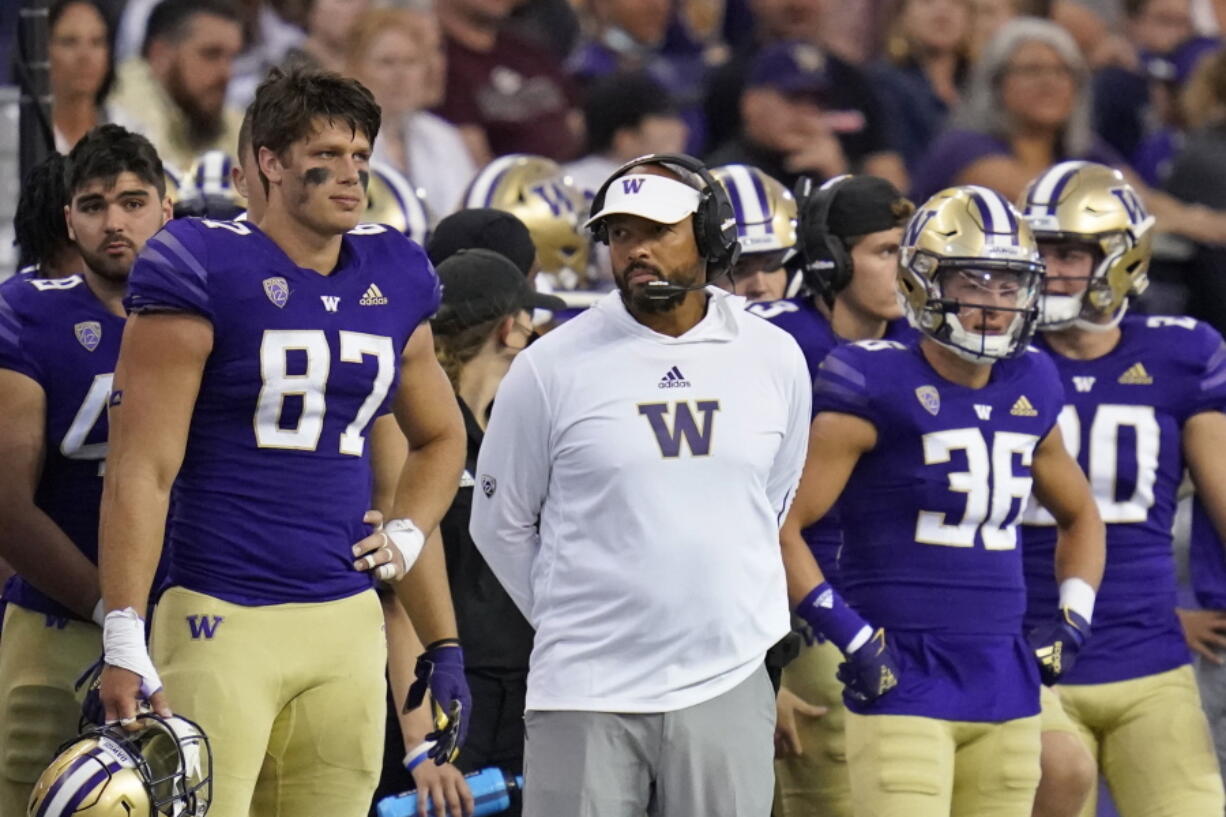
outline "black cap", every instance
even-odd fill
[[[899,218],[895,213],[895,204],[904,198],[900,191],[890,182],[880,177],[860,175],[846,180],[839,184],[828,214],[826,227],[831,234],[847,238],[870,234],[900,226]]]
[[[560,298],[535,291],[514,263],[498,253],[485,249],[462,249],[444,260],[435,268],[443,286],[442,303],[433,321],[436,331],[457,331],[524,310],[540,309],[557,312],[565,307],[565,302]]]
[[[442,219],[435,228],[427,246],[427,255],[436,267],[459,251],[477,248],[493,251],[512,261],[524,277],[531,273],[536,259],[536,251],[529,230],[520,219],[511,213],[491,208],[466,208],[458,211]]]

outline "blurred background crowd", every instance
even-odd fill
[[[1195,314],[1226,330],[1226,51],[1226,0],[159,0],[57,0],[52,6],[49,43],[54,141],[64,153],[93,125],[111,120],[147,135],[179,181],[199,168],[201,155],[213,149],[236,160],[241,115],[270,66],[304,62],[356,76],[372,89],[385,115],[375,154],[399,199],[409,196],[423,232],[461,206],[498,206],[498,196],[524,197],[523,189],[505,191],[506,155],[527,154],[559,163],[564,184],[538,187],[551,213],[574,210],[577,222],[594,190],[616,165],[643,152],[684,150],[713,164],[752,164],[790,188],[798,181],[860,171],[886,177],[918,201],[951,184],[979,183],[1016,198],[1026,181],[1060,159],[1088,158],[1121,167],[1141,190],[1163,233],[1148,299],[1154,310]],[[9,232],[18,190],[15,159],[18,59],[0,53],[0,177],[13,195],[0,196],[0,229]],[[598,255],[558,237],[552,283],[562,290],[607,288]],[[0,43],[13,50],[18,3],[0,8]],[[14,270],[18,259],[0,235],[0,275]]]

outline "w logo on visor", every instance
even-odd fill
[[[635,194],[639,193],[645,181],[643,178],[637,178],[633,179],[622,179],[623,193],[626,194]]]

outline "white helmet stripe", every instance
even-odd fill
[[[472,181],[464,203],[465,208],[491,207],[494,193],[503,175],[516,161],[524,157],[524,154],[511,154],[495,160],[483,168]]]
[[[742,237],[753,237],[764,236],[771,231],[769,205],[759,191],[760,187],[747,167],[740,165],[731,165],[726,168],[730,183],[727,187],[736,212],[739,230]]]
[[[1070,160],[1058,164],[1050,168],[1035,182],[1029,197],[1028,204],[1045,207],[1047,215],[1055,215],[1061,191],[1071,176],[1087,163],[1080,160]]]
[[[43,806],[38,813],[38,817],[67,817],[75,812],[80,805],[82,799],[105,780],[107,774],[119,771],[123,767],[113,760],[108,761],[103,750],[96,748],[78,758],[71,769],[61,780],[61,784],[51,797],[44,801]]]
[[[973,185],[972,199],[978,204],[984,223],[986,244],[1016,244],[1017,221],[1008,204],[998,192]]]

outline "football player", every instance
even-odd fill
[[[749,310],[791,333],[800,346],[813,380],[820,363],[835,346],[843,342],[883,338],[901,340],[915,334],[904,319],[896,291],[899,246],[904,226],[915,208],[889,181],[871,176],[844,176],[808,193],[799,201],[797,254],[789,265],[799,270],[808,292],[798,297],[750,306]],[[786,741],[792,723],[799,747],[781,745],[776,769],[781,817],[818,813],[835,817],[849,817],[852,812],[846,761],[842,684],[835,675],[843,656],[835,645],[824,641],[808,645],[784,671],[779,704],[781,735]],[[801,532],[829,582],[837,586],[837,560],[842,538],[835,510]],[[804,702],[827,709],[822,718],[806,715]]]
[[[793,255],[797,237],[797,205],[793,195],[784,185],[756,167],[740,164],[731,164],[711,169],[713,176],[723,184],[733,205],[742,252],[735,267],[712,283],[754,302],[780,300],[786,293],[789,275],[783,265]]]
[[[1063,400],[1059,379],[1047,356],[1026,347],[1036,321],[1043,268],[1032,236],[1009,202],[986,188],[968,186],[943,190],[918,210],[903,233],[898,282],[908,319],[922,335],[910,341],[870,340],[836,347],[821,365],[814,397],[817,404],[804,476],[781,536],[796,613],[844,652],[847,756],[855,815],[1022,817],[1028,816],[1039,777],[1039,681],[1059,676],[1059,656],[1075,651],[1089,619],[1104,557],[1102,525],[1083,474],[1064,448],[1056,421]],[[1022,628],[1025,599],[1017,523],[1032,490],[1057,519],[1061,597],[1031,646]],[[800,532],[827,513],[837,498],[845,544],[840,556],[840,590],[825,581]]]
[[[66,205],[59,210],[69,237],[85,262],[85,273],[57,279],[17,276],[0,285],[0,457],[8,476],[0,496],[0,554],[20,572],[5,587],[4,646],[0,653],[0,814],[24,815],[31,788],[58,746],[76,734],[80,708],[74,697],[74,682],[100,653],[102,618],[96,560],[103,466],[108,436],[106,404],[126,318],[122,302],[136,254],[171,215],[161,162],[149,141],[116,125],[103,125],[89,132],[71,151],[64,176]]]
[[[63,213],[66,203],[65,176],[67,157],[57,153],[53,153],[26,174],[13,218],[14,242],[19,249],[18,274],[44,278],[59,278],[82,272],[83,264],[80,254],[68,235]]]
[[[1096,813],[1096,790],[1091,776],[1082,791],[1084,806],[1062,778],[1079,753],[1078,738],[1096,759],[1122,816],[1218,817],[1224,811],[1222,783],[1177,613],[1172,528],[1178,488],[1186,467],[1219,530],[1226,533],[1226,462],[1220,458],[1226,439],[1226,348],[1219,333],[1192,318],[1127,315],[1129,299],[1145,288],[1154,221],[1119,171],[1088,162],[1066,162],[1050,168],[1031,183],[1020,202],[1048,269],[1038,345],[1052,356],[1068,401],[1059,417],[1064,443],[1086,473],[1107,529],[1108,559],[1095,610],[1092,638],[1053,690],[1044,690],[1044,775],[1054,780],[1041,786],[1036,813],[1042,817]],[[1057,536],[1051,515],[1033,506],[1024,517],[1023,539],[1029,601],[1028,624],[1039,627],[1058,594],[1052,568]]]
[[[418,663],[413,701],[427,685],[443,715],[434,756],[441,762],[462,743],[468,695],[441,549],[423,544],[455,493],[465,453],[464,429],[449,383],[437,363],[427,319],[439,305],[439,285],[422,249],[396,230],[362,224],[369,157],[381,116],[367,88],[335,74],[272,71],[257,92],[250,131],[267,205],[259,224],[188,219],[171,223],[149,243],[134,269],[126,302],[131,316],[110,399],[113,440],[103,498],[100,569],[106,610],[101,698],[108,718],[133,723],[141,700],[165,717],[175,705],[210,735],[215,755],[213,817],[285,814],[365,815],[379,773],[384,734],[386,642],[371,576],[393,582],[427,648]],[[370,430],[375,417],[391,410],[410,443],[389,522],[373,534],[362,520],[371,501]],[[169,527],[173,564],[152,623],[152,658],[145,648],[141,618],[174,484]]]

